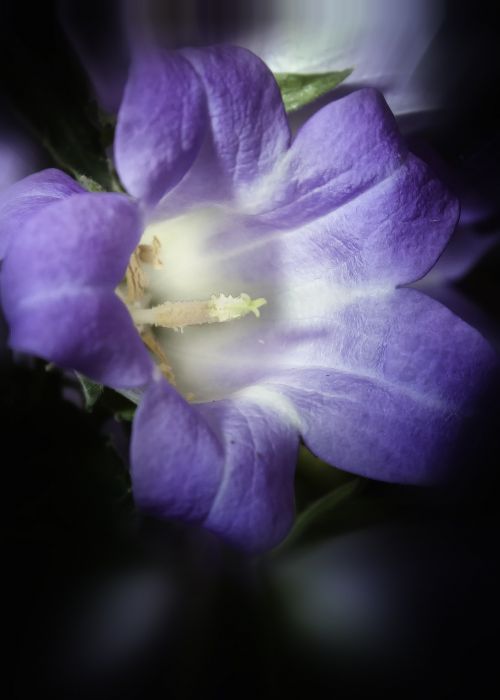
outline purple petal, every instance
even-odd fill
[[[115,386],[135,386],[146,383],[151,375],[152,364],[126,309],[115,293],[115,289],[122,279],[131,254],[141,236],[141,220],[137,206],[124,195],[87,193],[76,197],[70,197],[42,209],[29,218],[10,245],[3,267],[1,279],[2,303],[11,330],[10,343],[15,349],[39,355],[64,366],[79,370],[93,379]]]
[[[388,288],[412,282],[423,276],[434,264],[453,232],[459,213],[458,202],[433,175],[429,168],[415,156],[409,155],[404,164],[381,182],[366,190],[355,199],[325,214],[322,218],[295,229],[273,230],[270,225],[255,228],[248,219],[222,225],[203,241],[206,274],[216,279],[236,280],[244,287],[249,285],[267,293],[270,286],[298,285],[319,278],[346,287],[375,286]]]
[[[105,287],[112,293],[123,278],[131,254],[138,243],[141,233],[141,220],[137,206],[124,195],[108,193],[88,193],[65,199],[40,211],[26,222],[11,245],[2,273],[3,303],[10,306],[24,304],[26,297],[55,293],[61,290],[85,287]]]
[[[237,47],[211,47],[183,52],[199,75],[206,91],[212,138],[217,161],[221,170],[236,189],[266,174],[286,151],[290,141],[289,128],[279,89],[271,72],[259,58],[247,50]]]
[[[0,259],[3,258],[12,237],[16,235],[19,229],[27,219],[48,205],[76,194],[84,193],[85,191],[76,181],[61,171],[54,169],[47,169],[29,176],[19,181],[3,192],[0,198]]]
[[[17,350],[42,357],[62,367],[76,370],[97,382],[118,388],[131,388],[146,384],[152,375],[152,363],[123,303],[111,291],[88,288],[74,289],[66,291],[58,291],[52,295],[33,297],[18,305],[13,313],[6,313],[11,331],[9,339],[10,345]]]
[[[148,390],[135,417],[132,438],[132,474],[134,497],[140,507],[162,517],[173,517],[200,523],[246,549],[257,550],[271,547],[284,537],[293,520],[293,475],[298,444],[297,432],[291,427],[287,427],[275,414],[247,401],[226,401],[194,406],[187,404],[176,391],[162,381],[152,385]]]
[[[421,290],[428,296],[434,299],[452,311],[452,312],[481,333],[498,353],[500,352],[500,327],[497,320],[480,307],[457,287],[450,284],[434,284],[424,285],[420,282],[416,288]]]
[[[345,256],[340,271],[345,282],[389,283],[395,286],[415,281],[427,273],[442,252],[453,232],[459,215],[458,201],[446,189],[425,164],[413,155],[409,155],[405,163],[389,177],[378,185],[368,190],[356,200],[339,209],[325,220],[324,237],[324,255],[328,251],[333,258],[340,245],[346,252],[351,245],[351,256]],[[310,249],[309,261],[321,245],[320,240],[312,239],[316,248]],[[352,255],[353,247],[357,252]]]
[[[140,507],[162,517],[174,517],[201,522],[208,514],[222,477],[223,465],[222,448],[209,427],[200,417],[197,411],[191,406],[165,381],[158,381],[151,384],[144,396],[134,419],[131,448],[131,471],[135,501]]]
[[[210,222],[200,236],[198,257],[203,260],[203,277],[223,280],[231,287],[260,287],[259,295],[267,294],[269,286],[297,285],[320,277],[342,286],[372,285],[391,287],[412,282],[421,277],[431,268],[443,250],[455,227],[459,212],[458,202],[435,176],[430,168],[413,154],[400,155],[403,148],[392,117],[381,97],[373,90],[362,90],[323,109],[318,124],[311,120],[311,137],[298,147],[299,138],[269,178],[265,178],[254,188],[250,186],[240,214],[219,214],[220,222],[216,225]],[[346,128],[345,139],[340,131],[336,132],[329,151],[324,145],[325,135],[338,128]],[[349,119],[358,135],[352,142]],[[285,197],[279,206],[273,198],[277,193]],[[315,129],[327,129],[320,138]],[[333,126],[330,130],[325,127],[330,118]]]
[[[289,531],[294,517],[294,475],[298,449],[298,432],[295,426],[288,424],[279,413],[264,405],[241,399],[218,401],[200,405],[199,409],[218,435],[225,448],[224,474],[210,512],[203,525],[250,550],[269,549],[281,541]]]
[[[474,416],[476,404],[498,366],[498,362],[491,348],[479,334],[443,307],[416,291],[404,289],[384,298],[365,299],[354,303],[343,311],[336,324],[325,324],[322,339],[319,327],[312,343],[303,328],[303,347],[287,357],[289,369],[265,383],[289,399],[300,416],[302,437],[313,452],[339,468],[386,481],[417,483],[437,481],[444,477],[457,456],[456,452],[468,421]]]
[[[154,52],[140,52],[133,63],[118,117],[115,141],[115,156],[118,173],[124,185],[133,196],[153,205],[174,186],[178,183],[192,164],[202,144],[207,124],[205,95],[197,75],[188,62],[177,52],[158,51]]]
[[[0,193],[20,180],[37,171],[42,167],[43,159],[41,149],[32,138],[5,114],[5,106],[2,102],[0,118]]]
[[[307,293],[303,287],[301,302],[286,309],[262,309],[262,316],[237,331],[216,337],[217,329],[203,342],[200,334],[183,356],[174,338],[175,353],[169,353],[178,376],[184,380],[194,377],[193,386],[186,381],[185,389],[197,391],[197,398],[209,399],[250,387],[271,392],[278,404],[287,403],[291,424],[298,423],[302,436],[314,453],[340,468],[383,480],[419,483],[441,478],[452,462],[459,432],[474,412],[474,403],[484,389],[497,361],[491,348],[479,334],[443,307],[415,290],[403,289],[370,295],[338,298]]]
[[[487,253],[500,243],[500,231],[486,234],[480,232],[472,225],[468,226],[461,223],[443,254],[424,279],[420,280],[420,287],[425,290],[437,286],[460,280],[466,276],[479,262]]]
[[[154,214],[155,218],[166,218],[177,215],[197,205],[208,202],[226,202],[236,198],[245,199],[249,184],[262,178],[271,170],[286,152],[290,143],[290,132],[280,93],[274,77],[260,59],[246,50],[236,47],[211,47],[200,49],[191,49],[183,53],[196,70],[205,90],[208,107],[208,129],[207,136],[193,166],[179,184],[160,204]]]
[[[281,227],[284,222],[290,227],[324,215],[358,197],[394,173],[404,162],[408,155],[408,150],[400,135],[394,118],[383,98],[376,90],[365,88],[329,104],[314,114],[299,131],[286,157],[269,179],[254,194],[256,207],[268,212],[267,220],[275,222]]]

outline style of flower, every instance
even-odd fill
[[[132,430],[131,471],[135,501],[143,509],[157,515],[197,522],[250,550],[266,549],[281,540],[291,526],[294,510],[293,472],[300,438],[316,455],[340,468],[386,481],[424,483],[441,478],[452,460],[457,437],[494,363],[493,353],[482,337],[448,310],[407,285],[423,276],[440,255],[456,223],[459,205],[423,162],[409,152],[381,95],[366,88],[321,108],[292,140],[279,91],[271,73],[259,59],[244,49],[220,47],[176,52],[144,51],[134,60],[118,117],[114,153],[117,171],[128,194],[87,192],[63,172],[47,169],[12,186],[0,205],[1,239],[6,252],[1,275],[2,299],[12,347],[73,369],[117,389],[139,389],[141,397]]]

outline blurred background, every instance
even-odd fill
[[[441,489],[404,488],[353,478],[323,464],[303,450],[297,475],[297,526],[283,546],[263,557],[248,557],[196,528],[144,518],[134,510],[127,471],[128,404],[107,390],[88,411],[78,381],[37,361],[9,353],[4,324],[0,329],[0,396],[3,455],[2,513],[5,521],[3,583],[6,697],[21,698],[45,693],[54,698],[262,698],[303,695],[435,697],[487,697],[498,686],[499,560],[498,414],[492,399],[488,429],[452,487]],[[431,164],[461,197],[462,211],[458,229],[447,252],[419,285],[479,329],[499,349],[500,343],[500,108],[499,13],[494,3],[420,0],[319,0],[189,1],[99,2],[95,0],[27,3],[4,0],[0,5],[0,190],[39,168],[72,162],[89,175],[98,174],[111,138],[133,44],[146,41],[174,47],[226,41],[253,49],[277,72],[310,73],[353,68],[351,75],[336,90],[292,115],[294,129],[320,106],[365,84],[382,89],[413,149]]]

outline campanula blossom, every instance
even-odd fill
[[[250,550],[271,547],[286,535],[294,517],[294,468],[300,438],[318,456],[337,467],[378,479],[402,483],[426,483],[441,478],[453,459],[457,437],[495,360],[490,347],[476,331],[419,291],[404,287],[427,274],[447,243],[458,217],[458,203],[426,165],[409,151],[384,100],[376,90],[364,89],[322,107],[292,139],[280,94],[272,74],[258,58],[243,48],[220,47],[173,52],[150,50],[139,54],[133,62],[118,116],[113,161],[127,194],[88,192],[60,170],[43,170],[13,186],[0,203],[1,238],[4,255],[0,289],[12,347],[44,358],[120,390],[136,390],[140,398],[132,429],[131,474],[137,506],[155,515],[197,522]]]
[[[29,136],[20,128],[0,99],[0,193],[18,180],[25,177],[41,167],[41,154]]]
[[[132,0],[103,3],[96,0],[74,0],[70,3],[59,3],[62,19],[70,39],[85,67],[101,106],[107,111],[117,112],[127,76],[127,59],[135,43],[157,41],[170,48],[188,45],[203,45],[220,42],[238,44],[258,55],[276,73],[322,73],[352,67],[354,72],[343,83],[343,89],[350,91],[361,86],[378,87],[395,114],[424,113],[441,108],[444,90],[435,69],[443,60],[443,55],[433,56],[433,75],[425,71],[426,55],[440,28],[444,14],[444,0],[349,0],[311,0],[306,4],[299,0],[254,0],[250,3],[238,2],[212,4],[202,0],[182,0],[183,13],[174,12],[164,0]],[[86,16],[92,18],[92,23],[81,21]]]

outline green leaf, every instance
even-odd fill
[[[83,391],[85,402],[85,406],[88,411],[91,411],[100,397],[102,396],[104,389],[103,385],[97,383],[92,381],[80,374],[76,373],[81,385]]]
[[[81,186],[91,192],[104,192],[103,187],[93,179],[83,174],[77,174],[76,178]]]
[[[351,74],[353,69],[350,68],[340,71],[312,74],[282,73],[276,73],[275,76],[281,91],[284,104],[287,112],[295,111],[312,102],[333,89],[337,86]]]
[[[132,422],[134,418],[137,408],[138,407],[134,406],[129,408],[125,408],[115,412],[114,416],[116,420],[123,422]]]
[[[355,478],[341,485],[314,502],[298,516],[290,533],[284,542],[274,551],[278,553],[295,545],[306,539],[310,531],[314,530],[342,504],[353,496],[358,490],[363,481],[358,478]]]

